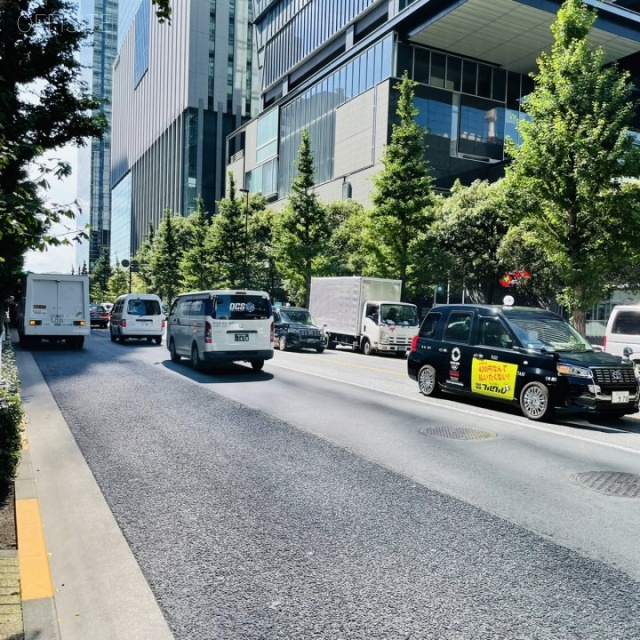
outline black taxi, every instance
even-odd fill
[[[548,310],[525,307],[470,304],[448,304],[433,307],[423,320],[407,360],[409,377],[417,381],[421,393],[430,397],[442,391],[485,397],[517,405],[526,417],[533,420],[549,419],[555,411],[605,414],[614,418],[638,412],[639,391],[634,362],[597,350],[560,316]]]

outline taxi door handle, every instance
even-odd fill
[[[475,353],[477,354],[473,354],[473,357],[478,359],[482,359],[484,358],[483,354],[479,353]]]
[[[447,353],[449,351],[445,348],[438,348],[439,352],[443,353]]]

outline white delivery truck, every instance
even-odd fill
[[[29,346],[43,340],[56,341],[65,340],[69,346],[79,349],[83,347],[85,336],[90,335],[89,276],[85,275],[41,274],[29,273],[23,278],[22,292],[17,315],[17,327],[21,346]]]
[[[317,277],[311,279],[309,311],[328,336],[328,348],[334,348],[338,345],[347,345],[368,355],[374,353],[395,353],[402,357],[410,350],[413,337],[417,334],[419,327],[419,319],[416,305],[401,302],[402,280],[353,276],[351,277]]]

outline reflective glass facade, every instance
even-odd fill
[[[149,67],[149,38],[150,0],[142,0],[135,17],[135,38],[134,77],[134,86],[137,86]]]
[[[257,25],[258,48],[263,51],[263,89],[279,79],[287,72],[356,17],[377,1],[375,0],[282,0],[273,5]],[[264,3],[257,2],[259,12]]]
[[[128,259],[132,253],[131,236],[132,238],[132,197],[131,174],[129,173],[115,186],[112,192],[112,223],[110,253],[110,261],[112,265],[124,259]]]

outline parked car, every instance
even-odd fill
[[[91,325],[97,325],[105,329],[109,324],[110,318],[110,313],[104,306],[100,305],[90,305],[90,321]]]
[[[639,389],[633,361],[597,350],[561,317],[547,310],[523,307],[460,304],[436,306],[425,316],[408,357],[408,376],[418,382],[420,392],[429,397],[443,391],[489,398],[519,406],[525,416],[533,421],[551,418],[553,411],[595,413],[616,417],[638,412]]]
[[[274,318],[275,326],[274,343],[281,351],[290,350],[315,349],[318,353],[322,353],[326,346],[326,338],[322,329],[318,327],[310,313],[307,309],[298,307],[274,307]]]
[[[109,313],[111,312],[113,307],[113,303],[109,302],[102,302],[101,301],[100,306],[103,306]]]
[[[620,356],[625,355],[625,349],[631,352],[630,357],[636,364],[637,371],[640,373],[640,305],[617,305],[613,307],[606,327],[603,346],[604,350],[609,353]]]

